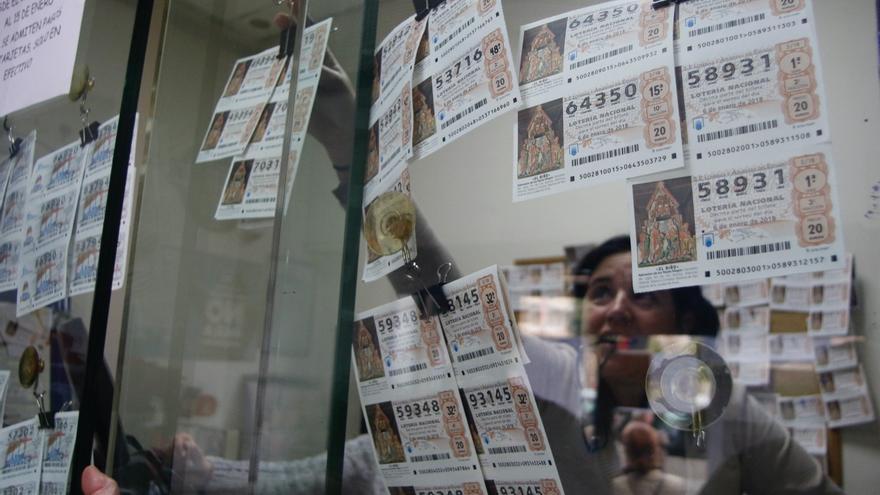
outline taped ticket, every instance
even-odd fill
[[[513,199],[517,202],[609,181],[684,167],[678,103],[675,90],[672,19],[667,9],[652,10],[649,3],[628,1],[592,7],[524,26],[522,30],[523,47],[520,74],[526,77],[522,90],[527,103],[525,108],[519,111],[515,134]],[[568,60],[556,69],[556,54],[565,48]]]
[[[430,48],[417,65],[413,80],[414,144],[414,156],[419,159],[425,157],[504,112],[514,109],[520,104],[520,94],[501,4],[499,0],[451,0],[443,3],[432,11],[428,19],[427,36]]]
[[[790,144],[805,145],[830,141],[830,136],[823,79],[815,35],[809,24],[795,29],[775,32],[740,43],[719,46],[696,53],[682,52],[679,57],[689,152],[694,170],[700,170],[707,161],[751,151],[767,152]]]
[[[730,159],[715,159],[702,165],[690,175],[671,174],[631,182],[629,199],[632,213],[631,234],[633,253],[633,286],[639,292],[709,283],[728,282],[844,267],[846,254],[840,232],[840,209],[830,145],[787,148],[771,155],[753,153]]]
[[[9,161],[9,168],[0,215],[0,269],[0,291],[16,289],[20,273],[20,257],[24,235],[25,216],[29,177],[34,158],[34,148],[36,137],[36,131],[32,131],[23,141],[19,152],[14,159]]]

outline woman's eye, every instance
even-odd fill
[[[611,292],[610,288],[603,286],[597,287],[591,287],[588,292],[588,298],[591,302],[598,303],[609,300],[611,297]]]

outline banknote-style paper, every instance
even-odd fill
[[[500,0],[450,0],[441,4],[429,14],[427,30],[427,46],[417,49],[412,100],[414,157],[423,158],[505,112],[517,108],[521,102],[519,89],[504,17]]]
[[[403,250],[389,255],[381,256],[367,249],[367,255],[362,279],[366,282],[374,281],[392,272],[405,265],[407,261]],[[368,192],[365,190],[363,213],[365,218],[369,213],[375,202],[383,193],[391,191],[401,192],[411,197],[411,180],[408,168],[403,168],[394,182],[384,181],[381,185],[382,189],[370,188]],[[407,252],[412,259],[416,258],[418,254],[416,235],[416,229],[413,229],[407,243]]]
[[[792,426],[801,425],[816,425],[825,423],[825,408],[820,395],[809,395],[807,396],[786,397],[780,396],[777,397],[777,405],[778,413],[777,417],[783,424]]]
[[[754,332],[769,333],[770,327],[770,310],[767,306],[741,307],[726,308],[721,319],[721,325],[723,330],[728,330],[744,332]]]
[[[242,154],[233,158],[215,215],[216,220],[236,220],[274,217],[276,209],[282,152],[287,119],[289,90],[291,81],[292,68],[288,66],[283,77],[262,111],[248,143]],[[285,208],[289,202],[316,97],[332,19],[328,19],[307,28],[305,32],[297,85],[291,134]]]
[[[858,365],[858,357],[854,341],[850,338],[813,338],[813,345],[816,370],[820,372],[844,368],[850,368]]]
[[[827,452],[827,428],[823,425],[820,426],[805,426],[793,428],[788,428],[792,438],[810,454],[815,455],[825,455]]]
[[[604,182],[684,167],[684,160],[678,103],[675,86],[672,16],[668,9],[653,10],[649,2],[619,1],[584,9],[523,26],[521,72],[526,108],[519,111],[515,131],[513,201],[531,199]],[[566,61],[555,63],[564,49]]]
[[[45,444],[43,448],[41,485],[40,494],[62,494],[67,493],[72,457],[78,423],[79,411],[68,411],[55,414],[55,428],[51,430],[44,430],[43,435]]]
[[[216,106],[216,110],[223,110],[233,108],[243,103],[250,103],[254,104],[266,101],[276,86],[284,68],[285,60],[277,58],[278,48],[271,48],[254,55],[237,60],[234,66],[223,92]]]
[[[437,316],[421,320],[416,303],[410,296],[359,314],[355,323],[352,346],[354,367],[361,395],[366,400],[381,397],[393,390],[406,392],[410,389],[416,390],[428,383],[443,383],[445,388],[455,384],[454,378],[450,376],[452,368]]]
[[[687,130],[687,137],[692,170],[702,173],[705,162],[712,162],[719,158],[754,151],[765,153],[792,144],[802,145],[829,142],[830,136],[821,66],[815,35],[809,23],[792,29],[747,39],[740,43],[720,45],[697,53],[684,51],[679,54],[680,73]]]
[[[468,414],[473,424],[480,461],[488,484],[503,486],[511,484],[546,487],[545,493],[563,494],[562,487],[544,427],[537,409],[537,404],[523,366],[518,364],[458,377]]]
[[[814,20],[811,0],[702,0],[698,1],[683,2],[678,6],[679,14],[678,45],[682,54],[697,54],[718,46],[728,48],[750,42],[754,38],[764,36],[770,33],[795,29],[806,24],[811,24]]]
[[[758,153],[713,159],[689,175],[669,174],[631,181],[629,199],[632,216],[633,284],[636,291],[641,292],[707,283],[729,282],[843,267],[846,257],[840,227],[840,209],[830,146],[821,145],[790,148],[772,154]]]
[[[39,494],[39,486],[44,443],[36,419],[32,419],[4,428],[0,432],[0,449],[4,452],[2,466],[0,470],[0,493],[9,489],[13,493],[31,494],[35,495]]]
[[[421,320],[415,301],[411,298],[405,298],[357,315],[352,344],[352,358],[364,415],[373,440],[377,462],[388,487],[402,487],[407,486],[434,487],[453,485],[470,487],[467,493],[484,494],[485,490],[477,455],[443,337],[439,320],[435,317]]]
[[[69,287],[69,295],[73,296],[94,291],[97,277],[97,267],[113,158],[118,130],[118,117],[114,117],[101,125],[98,137],[90,146],[90,152],[85,164],[85,173],[80,194],[70,260]],[[131,220],[131,206],[136,174],[134,167],[134,158],[136,147],[135,137],[133,135],[125,186],[122,217],[120,223],[119,236],[112,289],[116,290],[124,284],[124,269],[128,246],[128,232]]]
[[[20,257],[24,235],[26,207],[29,178],[34,158],[34,149],[36,138],[36,131],[32,131],[23,141],[19,152],[14,159],[9,161],[9,169],[4,190],[2,206],[0,210],[0,291],[16,289],[20,273]]]
[[[867,393],[858,393],[854,395],[826,400],[824,404],[827,412],[828,423],[829,427],[834,428],[850,426],[861,424],[870,423],[874,421],[875,415],[871,400]]]
[[[92,147],[83,147],[77,141],[66,146],[37,160],[29,181],[25,219],[25,231],[20,258],[21,270],[18,285],[18,300],[17,315],[21,316],[33,310],[63,299],[67,296],[68,249],[73,233],[81,186]]]
[[[506,298],[506,288],[497,266],[492,266],[447,284],[443,287],[447,300],[449,311],[440,315],[456,374],[462,376],[517,364],[524,364],[523,347],[514,320],[510,316],[508,302]]]

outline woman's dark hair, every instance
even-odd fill
[[[692,316],[693,326],[688,333],[692,335],[713,337],[717,334],[720,324],[717,311],[704,297],[699,286],[670,289],[671,294],[676,312],[676,317],[680,319],[684,315],[688,314]],[[612,255],[631,251],[630,237],[626,235],[620,235],[607,240],[583,256],[573,272],[574,278],[573,295],[578,298],[585,298],[588,287],[588,278],[603,260]]]

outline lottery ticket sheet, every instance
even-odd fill
[[[20,272],[20,257],[24,236],[25,214],[29,179],[34,159],[34,149],[36,138],[36,131],[32,131],[23,141],[19,152],[15,158],[4,162],[8,168],[3,184],[2,205],[0,212],[0,291],[14,290],[17,286]]]
[[[839,337],[835,338],[813,338],[813,348],[815,356],[815,364],[817,372],[821,372],[845,368],[850,368],[855,367],[858,363],[858,356],[854,339],[845,337]]]
[[[413,132],[413,152],[416,159],[428,156],[467,133],[509,111],[518,108],[521,103],[520,91],[500,0],[448,0],[432,10],[428,17],[426,33],[419,45],[416,56],[416,66],[412,84]]]
[[[810,454],[815,455],[825,455],[827,452],[827,428],[822,424],[821,426],[808,426],[789,428],[789,432],[792,438]]]
[[[829,427],[840,427],[872,422],[874,418],[874,411],[868,391],[863,369],[859,366],[847,368],[842,368],[819,373],[819,381]]]
[[[67,493],[73,451],[78,423],[78,411],[68,411],[55,414],[55,429],[42,431],[44,443],[42,461],[42,473],[40,483],[40,494],[44,495],[53,494],[62,494]]]
[[[18,282],[17,312],[19,316],[67,297],[68,253],[75,222],[82,181],[91,152],[91,146],[83,147],[76,141],[37,160],[29,181],[25,219],[25,231],[20,259],[21,271]]]
[[[252,135],[242,153],[233,157],[215,214],[215,220],[234,220],[272,218],[276,210],[283,143],[287,117],[292,68],[288,65],[265,106],[262,110]],[[316,96],[331,26],[332,18],[305,28],[295,100],[290,149],[285,209],[289,201],[306,137],[310,119]]]
[[[404,266],[407,261],[402,250],[389,255],[381,256],[367,249],[362,279],[366,282],[374,281]],[[376,203],[377,199],[384,193],[391,191],[403,193],[410,197],[412,193],[410,171],[405,166],[393,182],[387,180],[382,183],[380,189],[372,188],[364,196],[364,204],[363,213],[365,218]],[[416,259],[418,253],[415,227],[407,241],[407,252],[412,259]]]
[[[352,358],[364,415],[373,442],[376,461],[388,487],[411,488],[429,492],[454,487],[475,495],[486,493],[478,458],[444,341],[439,320],[435,317],[421,319],[413,298],[405,298],[357,315],[353,333]]]
[[[241,153],[249,143],[267,104],[286,68],[285,60],[276,58],[278,48],[271,48],[257,54],[237,60],[215,109],[196,159],[196,164],[234,156]]]
[[[7,492],[25,495],[38,495],[44,446],[43,436],[38,427],[37,419],[31,419],[5,428],[0,431],[0,447],[4,453],[2,465],[0,469],[0,492]]]
[[[807,395],[803,396],[785,397],[787,396],[777,396],[777,418],[784,425],[789,426],[824,425],[826,420],[825,415],[825,409],[820,395]]]
[[[827,144],[783,148],[772,154],[754,152],[717,158],[691,170],[689,174],[671,173],[630,181],[631,242],[633,251],[633,284],[636,291],[641,292],[709,283],[729,282],[841,267],[846,258],[840,227],[840,211],[831,150]]]
[[[118,128],[118,116],[101,125],[97,139],[90,145],[90,151],[85,164],[85,171],[79,199],[72,252],[69,263],[69,295],[73,296],[94,291],[97,275],[97,267],[113,158]],[[128,245],[128,231],[130,227],[132,197],[136,175],[134,167],[134,156],[136,145],[133,139],[126,175],[125,191],[113,283],[113,290],[120,288],[124,282],[124,268]]]
[[[673,17],[671,9],[652,9],[650,1],[620,0],[582,9],[521,26],[520,81],[525,107],[519,111],[514,130],[513,200],[521,201],[606,182],[684,167],[684,157],[674,70]]]

